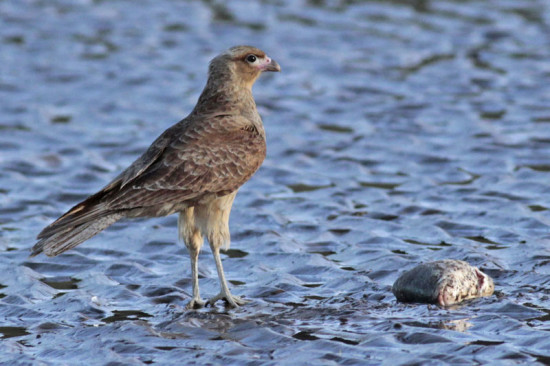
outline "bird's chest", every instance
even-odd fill
[[[254,112],[249,114],[247,117],[251,124],[251,131],[257,133],[259,137],[263,140],[263,144],[265,145],[266,136],[265,131],[262,120],[259,114],[255,108],[254,107]]]

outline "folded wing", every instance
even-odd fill
[[[72,248],[96,234],[121,218],[129,216],[156,216],[170,214],[170,208],[183,204],[192,205],[208,195],[222,196],[236,190],[250,178],[263,162],[266,151],[265,138],[250,121],[239,115],[213,115],[205,117],[189,117],[164,132],[141,157],[104,188],[84,201],[78,204],[41,232],[38,236],[39,242],[33,247],[31,256],[43,252],[53,256]]]

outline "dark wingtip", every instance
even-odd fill
[[[43,252],[43,244],[41,240],[40,242],[36,243],[30,250],[31,252],[29,256],[29,258],[35,257]]]

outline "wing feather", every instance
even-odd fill
[[[133,165],[121,176],[121,189],[110,194],[108,205],[110,209],[121,210],[154,206],[177,202],[196,201],[208,194],[224,195],[236,190],[250,178],[263,162],[266,151],[265,138],[255,128],[250,128],[251,122],[241,116],[231,115],[211,117],[199,124],[180,126],[180,131],[175,127],[169,140],[159,138],[158,148],[151,152],[147,152]]]

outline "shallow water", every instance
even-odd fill
[[[546,1],[303,1],[222,2],[150,1],[146,2],[5,0],[0,2],[0,219],[0,363],[113,364],[336,364],[550,363],[550,28],[550,8]],[[231,217],[232,247],[222,258],[233,292],[252,301],[236,310],[218,307],[185,311],[191,290],[189,259],[182,244],[176,245],[176,217],[119,223],[79,247],[56,258],[27,258],[37,232],[73,205],[100,188],[136,158],[163,130],[189,113],[203,87],[208,60],[223,49],[242,43],[259,46],[282,65],[283,73],[263,76],[253,90],[268,133],[268,157],[262,168],[238,194]],[[495,278],[496,294],[449,309],[428,305],[396,303],[390,285],[404,271],[424,262],[446,258],[466,260]],[[200,256],[201,293],[205,298],[218,292],[217,274],[208,248]]]

